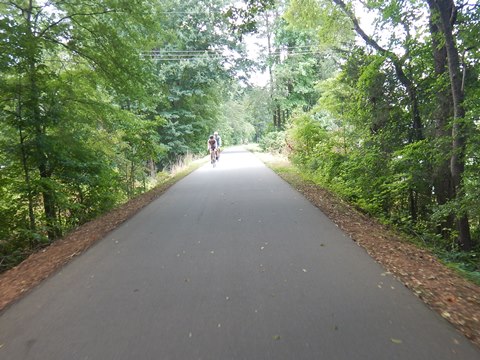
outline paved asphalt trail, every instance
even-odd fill
[[[339,360],[416,359],[480,359],[480,352],[443,319],[431,311],[375,262],[317,209],[250,154],[240,149],[224,152],[216,170],[206,165],[178,183],[157,200],[2,314],[0,318],[0,360],[33,359],[49,360],[96,359],[103,360],[118,359],[205,359]]]

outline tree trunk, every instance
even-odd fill
[[[136,172],[135,164],[133,160],[131,160],[130,165],[130,175],[131,197],[133,198],[135,195],[135,170]]]
[[[281,130],[282,128],[282,113],[281,108],[279,104],[277,104],[276,108],[277,126],[277,130]]]
[[[274,107],[272,116],[273,118],[273,123],[274,129],[277,129],[278,128],[277,113],[275,108]]]
[[[272,115],[273,125],[276,130],[277,126],[277,117],[276,112],[274,106],[275,101],[274,100],[274,91],[273,72],[272,55],[273,57],[272,46],[272,38],[271,40],[272,35],[270,26],[269,15],[266,11],[265,16],[267,39],[267,44],[268,58],[267,65],[268,63],[269,83],[269,94],[271,102],[272,110]]]
[[[418,215],[418,209],[416,192],[412,189],[410,189],[409,192],[409,201],[410,215],[412,222],[416,223]]]
[[[154,178],[156,178],[156,173],[157,173],[156,169],[156,165],[154,159],[149,159],[147,162],[147,168],[149,173],[149,177]]]
[[[436,200],[439,205],[443,205],[454,198],[453,189],[453,184],[448,157],[450,152],[450,148],[446,147],[443,140],[449,138],[450,134],[448,128],[450,119],[453,117],[453,101],[450,87],[440,89],[436,89],[436,106],[433,112],[433,119],[435,123],[435,127],[434,136],[437,141],[437,148],[440,153],[441,158],[439,162],[434,164],[432,179]],[[447,76],[447,53],[445,47],[439,39],[440,31],[438,19],[434,14],[435,12],[430,1],[430,28],[432,39],[432,44],[435,74],[437,79],[441,79]],[[438,225],[438,233],[445,237],[449,237],[454,226],[454,217],[451,213]]]
[[[35,35],[36,20],[33,15],[34,4],[32,0],[29,0],[29,4],[26,10],[27,31],[29,36],[27,64],[28,68],[29,87],[28,100],[28,109],[31,120],[33,130],[35,149],[35,158],[41,179],[41,195],[42,195],[47,233],[48,238],[52,240],[57,237],[60,233],[57,222],[55,198],[55,194],[49,183],[52,173],[48,157],[45,151],[45,130],[42,125],[42,121],[40,101],[40,91],[37,84],[37,69],[38,71],[37,57],[39,50],[37,42],[38,40]]]
[[[21,94],[21,85],[19,84],[17,91],[18,100],[17,109],[18,128],[21,154],[21,159],[24,175],[27,192],[28,209],[29,219],[29,231],[35,231],[36,226],[36,222],[33,203],[33,195],[31,183],[30,172],[27,161],[27,155],[25,147],[25,137],[23,133],[22,126],[22,117]]]
[[[465,112],[463,105],[464,97],[462,86],[462,76],[458,51],[455,40],[454,35],[453,25],[456,19],[456,9],[453,0],[427,0],[431,7],[436,10],[434,16],[438,15],[440,28],[444,38],[448,64],[448,69],[451,87],[453,102],[453,110],[454,116],[452,128],[452,155],[450,161],[450,166],[453,183],[453,191],[457,199],[461,199],[464,194],[462,183],[465,165],[465,157],[467,134],[464,122]],[[471,250],[473,245],[471,240],[468,216],[463,210],[455,214],[458,235],[459,233],[458,241],[463,250]]]
[[[21,158],[27,192],[28,207],[29,219],[29,230],[35,231],[36,227],[36,222],[33,203],[33,196],[30,175],[30,171],[28,167],[27,160],[27,155],[25,149],[25,142],[24,144],[25,139],[22,130],[21,126],[19,126],[19,131],[21,154]]]
[[[40,164],[39,169],[41,179],[44,180],[42,186],[42,196],[45,216],[47,231],[48,238],[52,240],[60,236],[60,230],[57,223],[56,204],[55,197],[53,189],[51,189],[50,184],[46,184],[51,176],[45,164]]]

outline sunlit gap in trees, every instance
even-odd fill
[[[426,5],[420,8],[417,8],[411,12],[416,14],[415,18],[409,18],[408,27],[405,26],[406,22],[402,22],[395,24],[388,22],[382,22],[382,13],[377,9],[366,9],[364,1],[358,1],[354,3],[354,12],[362,29],[366,34],[374,39],[381,47],[392,50],[399,56],[405,55],[405,49],[400,45],[406,38],[418,35],[423,33],[426,34],[423,30],[428,26],[428,9]],[[357,44],[362,45],[365,43],[359,35],[356,39]],[[397,45],[393,39],[389,34],[394,34]],[[405,8],[410,5],[406,3],[402,6]],[[423,35],[424,40],[426,35]]]
[[[262,39],[249,35],[244,37],[247,54],[243,56],[237,52],[231,50],[224,47],[220,48],[204,50],[182,50],[160,49],[155,49],[148,51],[144,51],[140,53],[140,58],[149,59],[160,62],[179,62],[184,61],[197,62],[222,61],[224,69],[232,69],[232,62],[247,59],[258,63],[260,55]],[[256,70],[247,74],[243,71],[238,71],[238,77],[244,77],[249,79],[250,84],[260,87],[264,87],[268,82],[268,75],[266,71]]]
[[[261,56],[262,49],[265,50],[267,41],[266,39],[253,34],[244,36],[244,40],[246,48],[247,57],[251,60],[258,63]],[[264,70],[257,69],[249,74],[246,74],[251,84],[255,86],[262,87],[266,86],[269,80],[268,72],[264,68]]]

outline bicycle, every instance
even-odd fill
[[[210,149],[210,153],[211,163],[214,169],[216,166],[217,157],[216,154],[216,150],[214,149]]]

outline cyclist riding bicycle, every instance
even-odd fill
[[[222,141],[220,136],[216,130],[214,133],[214,137],[217,143],[216,155],[216,159],[218,162],[219,158],[221,149]]]
[[[214,137],[214,135],[210,135],[210,136],[207,142],[207,149],[209,152],[210,154],[212,151],[216,151],[217,147],[217,143]]]
[[[217,143],[214,137],[214,135],[210,135],[208,140],[207,143],[207,150],[208,150],[210,154],[211,162],[214,166],[215,168],[215,164],[217,155],[216,149],[217,151]]]

